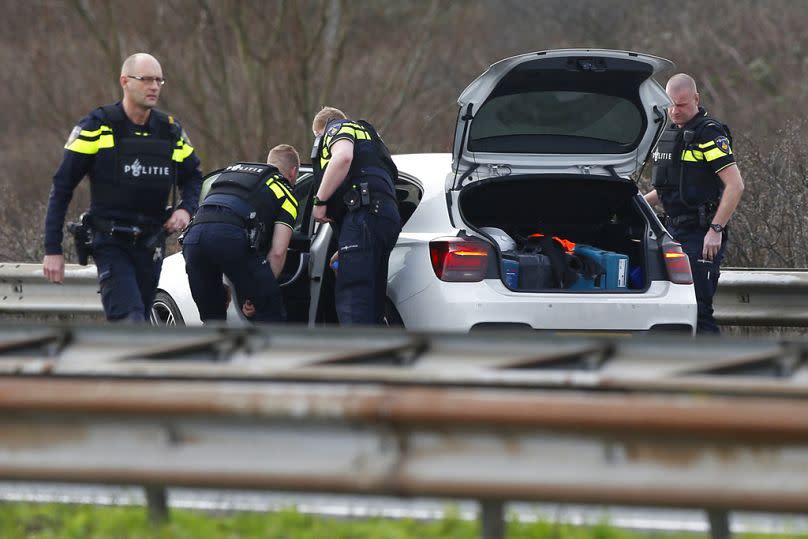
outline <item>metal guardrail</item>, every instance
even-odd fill
[[[777,326],[808,327],[808,269],[757,269],[727,268],[722,270],[715,302],[715,317],[721,325],[751,326]],[[0,312],[63,313],[102,313],[96,278],[95,266],[67,265],[64,285],[59,286],[50,284],[42,277],[41,265],[25,263],[0,263]]]
[[[56,285],[48,282],[44,277],[41,264],[5,262],[0,264],[0,311],[11,312],[38,313],[103,313],[98,287],[97,272],[95,265],[82,266],[75,264],[66,264],[64,285]]]
[[[166,485],[477,498],[483,501],[484,538],[502,537],[502,502],[512,500],[706,508],[714,516],[731,509],[808,512],[808,342],[658,337],[651,339],[560,338],[513,332],[463,335],[412,334],[390,330],[331,328],[312,330],[300,327],[176,328],[89,326],[0,326],[0,479],[144,484],[155,500]]]
[[[722,325],[754,326],[775,326],[808,327],[808,269],[753,269],[731,268],[722,270],[715,301],[716,317]]]

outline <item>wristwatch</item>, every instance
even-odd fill
[[[718,233],[722,233],[725,229],[725,228],[726,227],[716,223],[712,223],[711,225],[710,223],[710,228],[714,231]]]
[[[327,201],[325,200],[321,200],[316,194],[313,198],[313,205],[316,206],[322,206],[327,205]]]

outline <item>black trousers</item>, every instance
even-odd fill
[[[389,257],[401,230],[400,219],[395,203],[390,202],[376,214],[372,213],[367,206],[348,212],[340,225],[339,240],[339,268],[336,276],[335,291],[335,299],[337,314],[341,325],[379,325],[384,323]]]
[[[202,223],[190,227],[183,240],[183,252],[192,295],[203,322],[226,319],[226,298],[223,283],[223,275],[227,276],[235,288],[234,295],[239,310],[248,298],[255,307],[255,314],[249,319],[255,322],[280,322],[286,319],[281,292],[276,279],[266,259],[251,249],[245,230],[239,226],[223,223]]]
[[[692,270],[695,292],[698,308],[697,334],[719,334],[720,330],[713,316],[713,298],[718,285],[720,273],[720,266],[725,253],[727,242],[727,231],[722,232],[722,244],[715,258],[709,262],[703,260],[702,254],[704,237],[707,232],[707,228],[695,227],[668,227],[669,231],[676,241],[682,244],[682,248],[688,256]]]

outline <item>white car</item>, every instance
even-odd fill
[[[403,226],[389,263],[387,321],[414,330],[468,331],[483,328],[633,332],[668,330],[695,333],[696,305],[688,260],[641,196],[635,181],[665,125],[668,97],[652,75],[674,64],[662,58],[624,51],[568,49],[531,53],[509,58],[492,65],[460,94],[453,154],[417,154],[393,156],[400,171],[396,186]],[[290,321],[311,323],[336,322],[333,305],[333,273],[325,264],[336,247],[330,226],[315,227],[311,219],[311,198],[316,183],[310,174],[302,174],[295,188],[300,204],[299,218],[281,281]],[[200,324],[198,312],[191,298],[181,254],[166,258],[153,311],[157,323]],[[536,235],[566,239],[560,252],[552,252],[559,243],[536,239]],[[230,306],[229,321],[244,323],[236,309]],[[563,278],[578,270],[582,273],[574,284]]]

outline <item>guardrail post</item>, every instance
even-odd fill
[[[731,539],[731,533],[729,521],[729,512],[725,510],[708,510],[707,514],[710,530],[710,535],[711,539]]]
[[[480,509],[481,539],[505,539],[504,503],[503,500],[480,500]]]
[[[169,518],[166,489],[165,487],[157,486],[144,486],[147,505],[148,517],[150,522],[154,527],[167,522]]]

